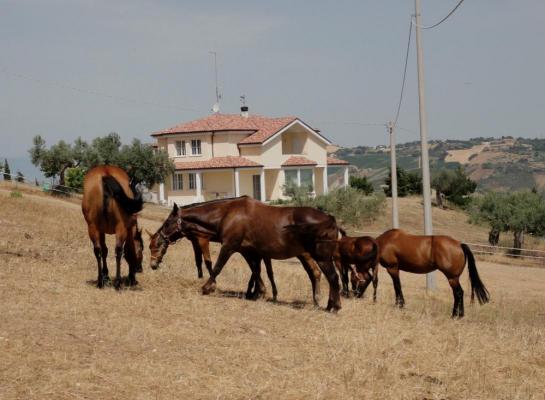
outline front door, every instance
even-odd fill
[[[262,201],[261,196],[261,182],[260,175],[254,175],[252,176],[253,180],[253,197],[258,200]]]

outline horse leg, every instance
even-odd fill
[[[459,282],[459,276],[448,280],[453,292],[454,304],[452,314],[452,318],[457,318],[455,317],[462,318],[464,315],[464,311],[463,296],[464,292]]]
[[[202,256],[202,252],[197,239],[191,239],[191,242],[193,247],[198,276],[198,278],[202,278],[203,277],[202,266],[202,261],[203,257]]]
[[[277,300],[277,293],[278,293],[276,285],[274,279],[274,275],[272,267],[272,263],[270,258],[264,258],[263,261],[264,261],[268,277],[271,284],[273,296],[273,301],[276,302]]]
[[[101,254],[102,258],[102,281],[105,283],[110,281],[108,268],[107,267],[107,261],[108,249],[106,245],[105,238],[105,234],[101,232],[100,237]]]
[[[326,277],[328,281],[330,288],[328,304],[326,310],[335,312],[341,309],[340,291],[340,287],[337,273],[334,265],[332,261],[323,261],[318,263],[320,268]]]
[[[121,287],[121,261],[123,254],[123,246],[126,240],[127,240],[125,231],[124,233],[122,228],[116,231],[116,244],[115,248],[116,262],[116,277],[114,282],[114,286],[118,291]]]
[[[336,266],[341,276],[342,286],[342,294],[343,296],[348,298],[349,296],[348,281],[349,280],[348,271],[350,267],[346,263],[339,261],[335,261]]]
[[[316,274],[317,271],[312,267],[307,259],[303,256],[297,256],[297,257],[303,266],[308,275],[311,282],[312,288],[312,292],[313,302],[316,307],[320,306],[319,305],[317,299],[317,294],[319,294],[319,277],[321,276]]]
[[[204,258],[205,265],[210,275],[212,274],[212,260],[210,254],[209,240],[203,238],[199,238],[198,240],[200,249],[202,254],[203,254]]]
[[[88,234],[93,246],[93,250],[97,263],[98,276],[97,277],[97,288],[103,288],[104,283],[103,279],[101,257],[102,250],[101,252],[100,235],[97,229],[93,226],[89,225],[88,228]]]
[[[224,266],[232,255],[233,251],[230,246],[224,244],[221,248],[218,258],[213,268],[210,273],[210,276],[207,282],[203,285],[202,290],[203,295],[207,295],[215,291],[216,287],[216,278],[221,272]]]
[[[241,253],[244,258],[252,270],[252,274],[250,279],[248,283],[246,294],[246,299],[257,300],[260,296],[265,294],[266,290],[265,286],[260,276],[261,266],[261,257],[257,257],[246,253]]]
[[[378,278],[378,274],[379,266],[378,261],[373,267],[373,302],[376,302],[377,294]]]
[[[404,298],[402,292],[400,280],[399,275],[399,269],[396,265],[396,267],[387,267],[387,270],[391,277],[393,282],[396,297],[396,301],[395,304],[400,307],[398,308],[403,308],[405,303]]]

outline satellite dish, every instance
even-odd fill
[[[218,113],[220,109],[220,106],[218,102],[217,102],[213,105],[212,110],[214,113]]]

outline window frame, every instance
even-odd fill
[[[201,139],[191,139],[191,155],[194,156],[201,156],[202,154],[202,143]],[[195,150],[198,150],[198,152],[195,152]]]
[[[175,172],[172,176],[172,190],[175,191],[183,191],[184,189],[184,184],[183,173],[179,173]]]

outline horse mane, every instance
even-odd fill
[[[142,210],[143,206],[143,201],[142,194],[136,190],[132,185],[131,190],[133,193],[133,198],[128,197],[124,190],[117,180],[113,176],[107,175],[102,177],[103,191],[103,213],[106,215],[108,211],[108,203],[110,198],[115,199],[119,205],[127,214],[132,215]]]
[[[228,201],[230,201],[240,199],[249,198],[249,196],[245,195],[237,197],[222,198],[220,199],[215,199],[203,202],[199,202],[188,204],[189,205],[180,206],[179,209],[185,209],[212,204],[221,203]]]

